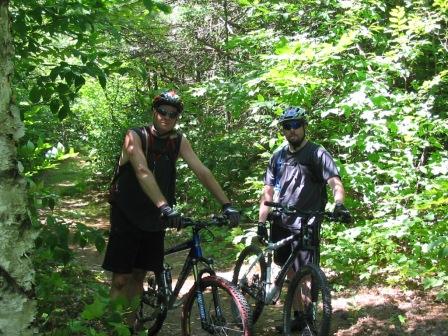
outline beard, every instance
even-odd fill
[[[305,141],[305,136],[302,137],[294,139],[288,139],[289,144],[294,148],[299,148],[300,146],[303,142],[304,139]]]
[[[291,147],[295,149],[298,149],[302,144],[305,139],[306,132],[304,129],[303,136],[299,137],[295,137],[288,139],[287,137],[287,140]]]
[[[303,142],[304,141],[304,137],[303,137],[299,139],[289,140],[288,139],[289,144],[294,148],[296,148],[300,147],[300,146]]]

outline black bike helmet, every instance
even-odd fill
[[[165,91],[161,93],[161,94],[154,97],[152,105],[153,109],[156,109],[158,106],[163,105],[169,105],[175,107],[178,111],[179,115],[183,110],[183,104],[180,97],[177,94],[174,90],[169,90],[171,91]]]
[[[278,121],[280,124],[287,121],[294,120],[302,120],[306,123],[307,122],[306,117],[306,112],[303,108],[297,107],[289,107],[285,109],[283,114],[279,117]]]

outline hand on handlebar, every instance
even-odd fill
[[[240,215],[239,211],[234,208],[233,207],[231,203],[227,203],[222,206],[223,214],[223,215],[229,219],[231,228],[232,227],[234,227],[238,225],[240,221]]]
[[[347,224],[352,222],[352,218],[350,213],[346,207],[341,203],[336,203],[335,207],[333,211],[333,215],[334,219]]]
[[[175,210],[171,208],[168,204],[164,204],[159,208],[160,210],[162,219],[164,219],[166,223],[166,226],[170,228],[175,228],[179,231],[182,227],[182,219],[179,213]]]

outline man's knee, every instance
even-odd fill
[[[134,267],[132,274],[133,281],[136,283],[143,283],[143,281],[147,272],[147,271],[139,269],[135,269]]]
[[[132,274],[120,274],[114,273],[112,277],[112,286],[115,290],[120,291],[121,291],[128,285],[131,280]]]

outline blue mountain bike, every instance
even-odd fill
[[[166,250],[165,256],[189,249],[189,252],[173,289],[172,282],[171,267],[165,263],[164,268],[157,280],[153,274],[147,278],[137,315],[137,328],[147,330],[147,335],[155,335],[160,330],[167,315],[167,311],[183,305],[181,321],[182,335],[187,336],[214,335],[235,335],[250,336],[252,327],[251,309],[244,297],[232,283],[216,275],[213,269],[213,259],[203,257],[200,231],[207,230],[208,225],[224,225],[228,221],[222,217],[214,217],[208,221],[195,220],[188,218],[183,218],[183,227],[192,227],[192,238]],[[194,283],[189,292],[180,298],[179,294],[188,276],[192,273],[194,277]]]

